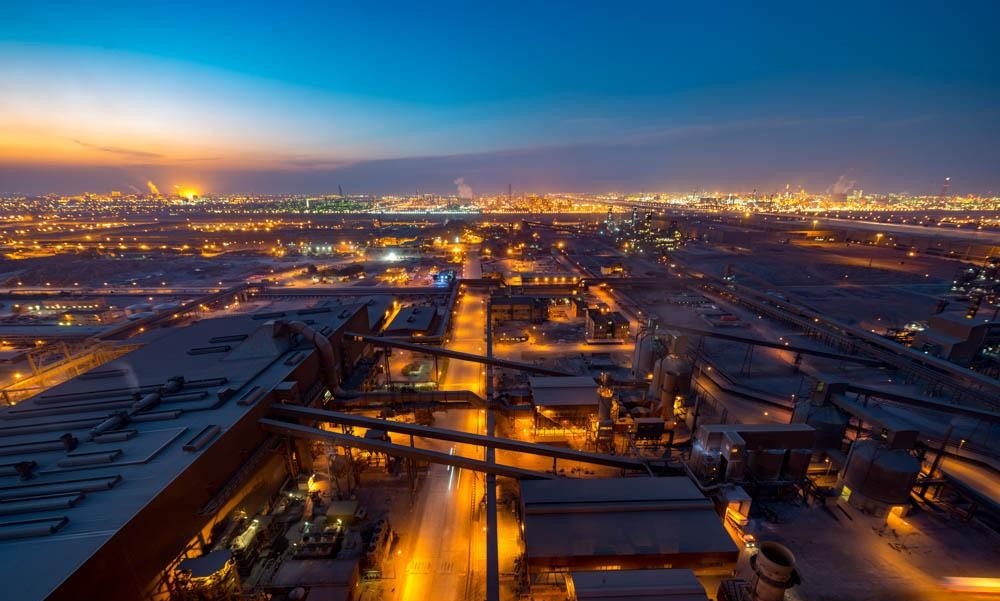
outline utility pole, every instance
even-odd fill
[[[496,473],[487,473],[485,477],[487,539],[486,544],[486,601],[500,601],[499,580],[498,534],[496,484]],[[485,303],[486,325],[486,353],[491,362],[487,364],[486,375],[486,416],[487,436],[491,438],[495,437],[495,429],[493,371],[492,361],[493,357],[492,338],[491,300],[488,296]],[[488,464],[495,464],[495,449],[489,445],[486,450],[486,460]]]

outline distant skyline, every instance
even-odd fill
[[[0,16],[0,192],[37,193],[144,189],[150,179],[165,191],[179,187],[217,193],[322,193],[342,187],[349,193],[456,192],[458,178],[476,194],[516,190],[586,191],[783,190],[786,184],[819,192],[852,182],[867,191],[937,194],[948,175],[952,194],[1000,194],[1000,41],[994,30],[1000,7],[992,2],[844,2],[819,6],[791,2],[729,3],[702,8],[661,2],[427,3],[385,2],[375,6],[302,3],[103,2],[99,4],[11,1]]]

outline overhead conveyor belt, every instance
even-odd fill
[[[705,330],[683,326],[664,325],[664,329],[671,330],[691,335],[707,337],[793,352],[860,364],[873,367],[883,367],[888,364],[884,361],[873,358],[855,355],[849,355],[790,345],[780,342],[773,342],[764,340],[733,335],[709,330]]]
[[[489,364],[498,367],[551,376],[568,376],[575,375],[561,371],[515,361],[487,357],[479,355],[455,351],[433,346],[423,345],[389,338],[348,332],[346,335],[358,341],[363,341],[375,345],[395,348],[482,364]]]
[[[274,415],[381,430],[406,434],[419,437],[480,446],[503,450],[619,468],[646,471],[646,464],[641,460],[636,458],[590,453],[564,448],[525,442],[504,438],[499,438],[451,430],[398,422],[320,409],[288,405],[274,405],[270,411]]]
[[[261,419],[258,423],[267,431],[292,437],[324,441],[339,445],[419,460],[425,460],[441,464],[518,479],[552,479],[552,474],[492,463],[436,451],[327,431],[313,427],[271,419]]]

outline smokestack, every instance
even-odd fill
[[[788,548],[778,543],[768,541],[760,544],[759,552],[751,557],[750,563],[754,573],[750,583],[752,601],[782,601],[786,590],[798,584],[800,580],[795,567],[795,557]]]

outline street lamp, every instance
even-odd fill
[[[828,476],[832,467],[832,464],[829,458],[825,458],[824,460],[827,465],[827,467],[825,475]]]

